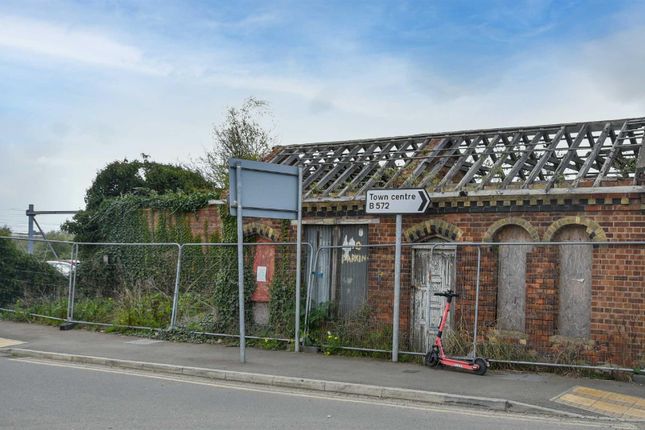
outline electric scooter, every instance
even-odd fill
[[[474,373],[478,375],[484,375],[489,365],[485,359],[480,357],[459,359],[446,356],[442,345],[441,338],[449,313],[451,302],[453,297],[459,297],[459,295],[450,290],[438,293],[433,295],[446,297],[447,301],[443,313],[435,340],[431,350],[425,355],[425,364],[430,367],[436,367],[440,365],[457,368]]]

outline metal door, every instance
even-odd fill
[[[455,248],[448,245],[435,248],[431,255],[431,250],[429,246],[413,248],[412,267],[412,306],[411,345],[413,350],[423,352],[428,351],[436,334],[440,322],[445,301],[443,297],[434,296],[434,293],[450,289],[455,290]],[[446,323],[446,327],[450,328],[450,317]]]

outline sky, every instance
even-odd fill
[[[82,210],[84,194],[98,171],[113,160],[134,159],[146,152],[157,162],[190,163],[212,147],[212,125],[221,123],[227,106],[239,106],[250,96],[268,101],[272,114],[264,124],[273,131],[277,145],[460,130],[645,116],[645,1],[612,0],[414,1],[55,1],[1,0],[0,9],[0,224],[22,233],[27,229],[26,207],[32,202],[37,210]],[[65,216],[41,216],[36,218],[45,230],[57,229]]]

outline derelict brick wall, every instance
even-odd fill
[[[644,358],[645,350],[645,304],[645,249],[641,246],[607,248],[598,245],[593,250],[591,341],[584,345],[584,355],[596,363],[608,361],[629,366]],[[489,210],[475,205],[470,211],[450,212],[450,208],[445,208],[441,214],[404,217],[404,231],[418,223],[430,220],[442,220],[462,230],[461,242],[481,242],[492,224],[505,218],[516,217],[527,221],[536,229],[541,241],[551,224],[566,217],[581,217],[595,222],[601,227],[609,241],[645,240],[645,214],[641,206],[640,197],[628,199],[602,198],[597,196],[583,205],[541,205],[522,208],[500,205]],[[526,332],[528,345],[546,353],[553,352],[554,344],[562,340],[553,337],[557,334],[558,306],[558,262],[559,250],[557,246],[534,246],[527,257],[526,292]],[[371,249],[368,271],[368,302],[384,322],[391,322],[392,312],[394,265],[394,247]],[[482,248],[480,280],[479,326],[482,334],[495,327],[497,307],[497,255],[494,247]],[[457,256],[457,290],[462,294],[455,313],[455,321],[472,330],[474,307],[476,270],[476,248],[468,247],[459,249]],[[404,246],[402,255],[401,330],[405,333],[409,332],[411,308],[411,250]],[[369,224],[370,243],[395,243],[394,216],[382,216],[379,224]],[[335,212],[341,216],[348,213]]]
[[[214,234],[221,234],[222,225],[218,206],[211,205],[200,209],[194,212],[184,213],[184,218],[187,223],[192,235],[197,237],[204,242],[210,242]],[[160,220],[160,215],[164,212],[159,210],[144,209],[144,213],[147,218],[150,230],[154,234]],[[176,223],[176,218],[172,215],[167,218],[167,222],[173,225]],[[152,240],[155,240],[153,236]]]

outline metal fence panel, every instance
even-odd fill
[[[78,268],[73,284],[70,317],[70,321],[117,327],[134,328],[165,329],[170,325],[175,286],[179,245],[170,243],[123,244],[77,243]]]
[[[74,268],[72,259],[71,261],[73,244],[69,242],[59,241],[52,241],[48,242],[32,238],[33,248],[33,254],[27,253],[28,239],[4,237],[0,236],[0,309],[14,314],[18,318],[37,317],[57,321],[62,321],[66,318],[71,279]]]

